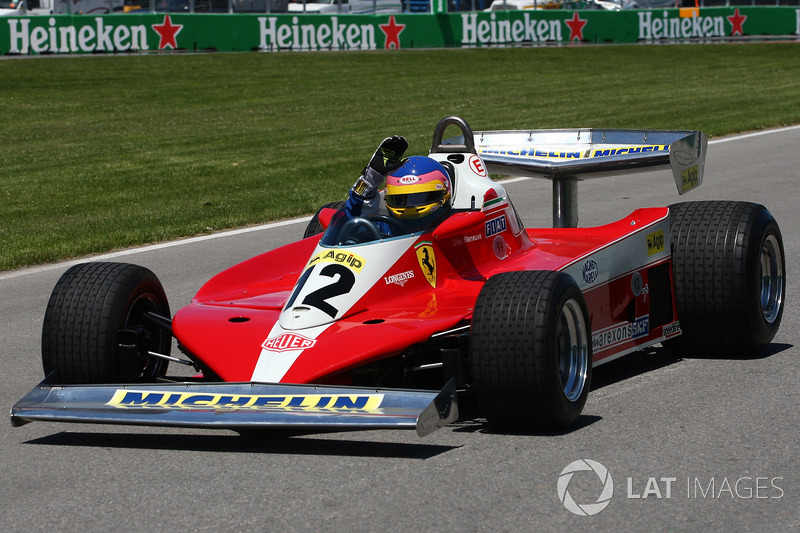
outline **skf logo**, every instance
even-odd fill
[[[292,350],[302,350],[313,347],[316,343],[316,339],[310,339],[304,336],[294,333],[284,333],[276,337],[269,338],[261,345],[264,349],[269,351],[280,352]]]
[[[327,262],[344,264],[357,273],[360,273],[365,263],[365,259],[353,253],[346,251],[332,251],[324,251],[311,258],[308,264],[309,267],[319,262]]]
[[[432,243],[424,240],[415,246],[415,250],[419,264],[425,277],[432,287],[436,287],[437,278],[436,267],[436,260]]]

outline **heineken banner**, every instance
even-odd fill
[[[800,9],[792,7],[738,7],[730,8],[605,11],[542,10],[538,11],[465,12],[456,14],[336,15],[244,14],[164,14],[68,15],[17,17],[0,17],[0,54],[132,53],[180,50],[253,51],[356,50],[534,45],[544,43],[622,43],[701,40],[736,37],[800,35]]]

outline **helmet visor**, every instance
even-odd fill
[[[417,207],[441,203],[444,199],[445,191],[440,190],[429,191],[406,194],[386,195],[385,200],[388,207],[395,208]]]

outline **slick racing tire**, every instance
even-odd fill
[[[307,238],[313,236],[323,233],[325,228],[323,228],[319,221],[319,216],[323,209],[330,208],[338,210],[345,205],[346,201],[340,201],[331,203],[325,205],[318,210],[309,222],[304,233],[303,238]]]
[[[149,269],[131,264],[99,262],[76,265],[67,270],[56,284],[46,309],[42,333],[42,359],[45,375],[55,372],[58,383],[111,383],[137,380],[152,381],[166,372],[168,361],[147,355],[148,351],[168,355],[171,347],[171,333],[144,316],[148,311],[164,317],[170,317],[168,302],[160,281]],[[136,333],[136,349],[119,349],[118,334],[120,330]]]
[[[470,361],[472,384],[479,407],[491,425],[510,430],[555,430],[569,427],[582,412],[590,387],[592,367],[591,324],[583,295],[572,277],[562,272],[544,271],[504,272],[491,277],[480,292],[473,314]]]
[[[670,205],[671,233],[670,241],[673,263],[676,304],[682,335],[665,341],[664,345],[675,352],[686,355],[743,356],[758,354],[772,340],[780,325],[785,299],[785,257],[781,233],[775,219],[764,206],[752,203],[727,201],[704,201]]]

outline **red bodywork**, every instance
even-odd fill
[[[523,270],[564,270],[575,278],[584,293],[592,324],[595,363],[613,358],[680,331],[674,306],[669,249],[667,208],[641,208],[622,220],[601,227],[523,230],[510,204],[502,197],[493,206],[477,211],[454,213],[431,233],[416,237],[416,243],[430,242],[437,262],[435,287],[421,272],[421,265],[412,245],[346,315],[338,319],[314,340],[305,339],[303,330],[278,342],[307,346],[280,381],[290,383],[347,382],[347,371],[374,361],[399,355],[414,345],[428,341],[432,335],[469,324],[474,304],[486,279],[500,272]],[[321,238],[317,235],[265,253],[220,273],[199,290],[191,304],[178,312],[173,321],[173,332],[184,350],[210,374],[224,381],[251,381],[264,344]],[[511,223],[489,239],[486,223],[504,215]]]

